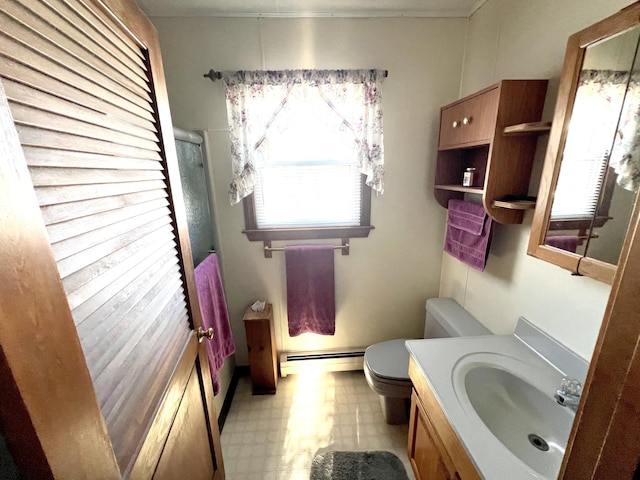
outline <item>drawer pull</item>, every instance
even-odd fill
[[[464,126],[465,125],[469,125],[472,121],[472,117],[470,116],[468,117],[464,117],[462,122]]]
[[[452,124],[452,126],[454,129],[458,127],[459,126],[459,122],[457,121],[453,121]]]

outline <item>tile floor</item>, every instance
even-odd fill
[[[317,373],[294,375],[279,379],[276,395],[255,396],[251,395],[251,383],[249,377],[241,378],[222,432],[221,439],[227,480],[308,480],[312,459],[315,454],[332,450],[389,450],[402,460],[410,480],[415,480],[406,455],[408,425],[392,426],[384,423],[377,396],[369,389],[362,371],[349,372]]]

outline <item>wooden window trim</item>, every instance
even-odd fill
[[[375,227],[370,224],[371,208],[371,188],[366,185],[364,175],[362,175],[361,214],[360,226],[312,227],[288,228],[258,228],[255,211],[254,194],[249,195],[243,199],[243,204],[245,220],[245,229],[243,233],[247,235],[249,241],[305,240],[320,239],[351,238],[366,238]]]

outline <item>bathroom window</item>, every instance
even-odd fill
[[[380,86],[384,73],[376,70],[325,71],[309,70],[273,72],[238,72],[224,74],[234,174],[229,193],[232,205],[243,200],[247,234],[250,240],[281,240],[301,238],[343,238],[368,236],[370,229],[370,202],[372,189],[379,193],[383,193],[383,177],[382,116]]]

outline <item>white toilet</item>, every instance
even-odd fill
[[[394,339],[369,346],[366,350],[364,356],[364,370],[367,381],[370,386],[379,396],[385,421],[390,424],[398,424],[407,423],[412,384],[408,374],[409,354],[404,343],[406,339]],[[449,337],[491,335],[490,332],[454,300],[450,298],[436,298],[427,300],[424,338],[444,338]]]

